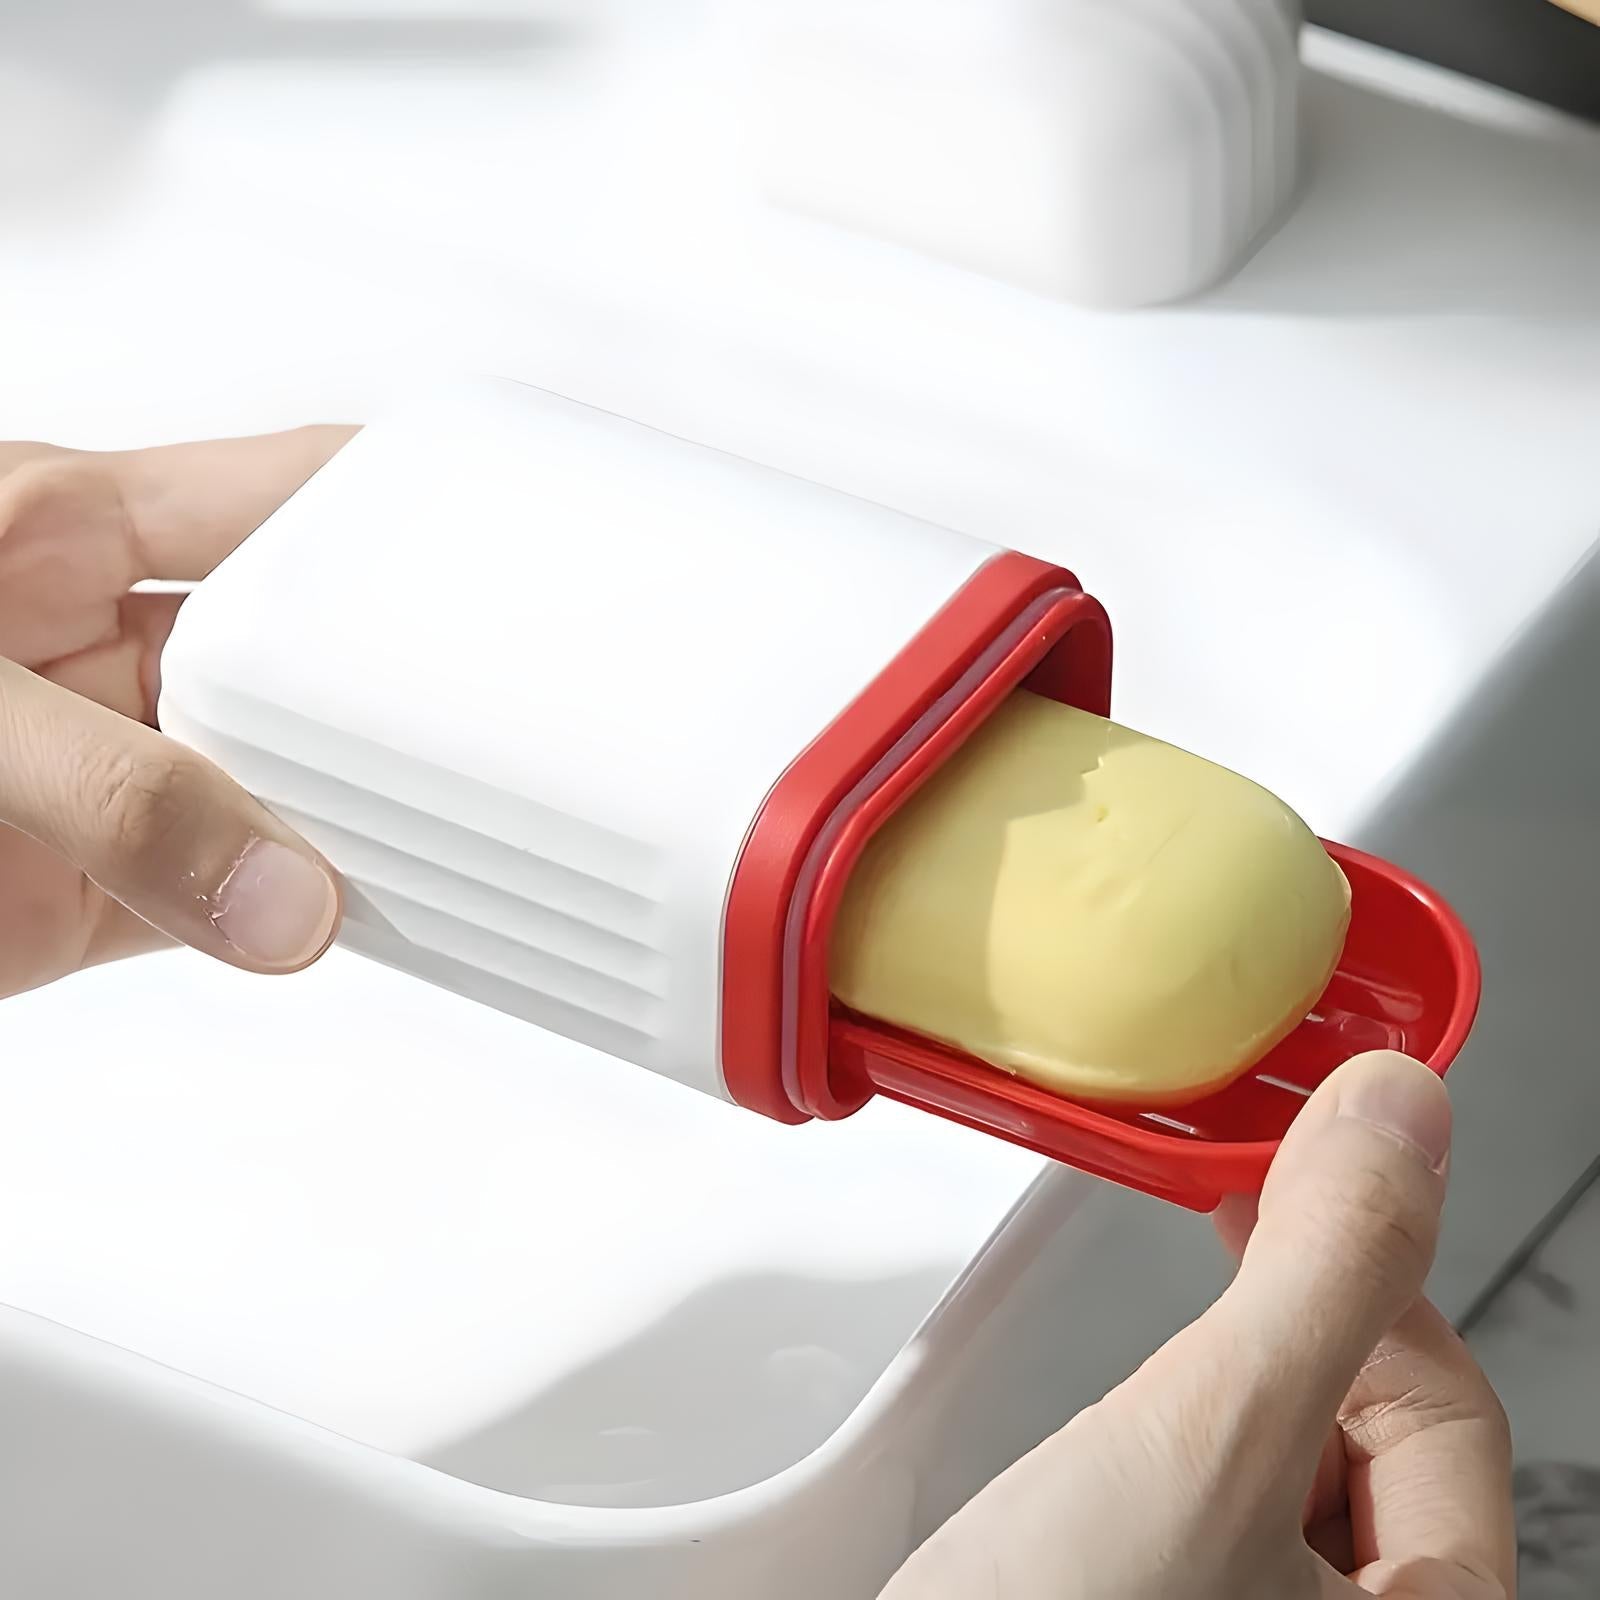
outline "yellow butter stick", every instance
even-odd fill
[[[1021,691],[1012,697],[870,842],[850,879],[833,938],[831,980],[836,997],[859,1012],[948,1043],[1047,1088],[1077,1097],[1141,1104],[1180,1103],[1220,1087],[1256,1062],[1314,1007],[1336,965],[1349,921],[1349,884],[1305,823],[1266,790],[1212,763],[1084,712]]]

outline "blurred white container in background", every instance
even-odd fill
[[[1296,193],[1300,0],[759,0],[747,33],[760,185],[781,206],[890,240],[1086,306],[1135,307],[1181,300],[1228,277],[1282,218]]]

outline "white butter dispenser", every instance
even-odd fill
[[[1067,571],[535,389],[492,381],[403,407],[367,428],[259,529],[187,602],[165,656],[161,724],[228,771],[326,854],[347,882],[346,944],[369,956],[708,1093],[784,1121],[844,1117],[881,1092],[1144,1190],[1200,1209],[1259,1180],[1302,1095],[1344,1057],[1378,1045],[1406,1048],[1443,1072],[1469,1029],[1479,987],[1471,940],[1437,896],[1390,865],[1332,846],[1354,889],[1346,954],[1318,1010],[1246,1080],[1193,1106],[1153,1113],[1075,1104],[937,1044],[844,1012],[827,993],[829,932],[851,865],[872,832],[1008,693],[1021,686],[1103,715],[1109,711],[1111,644],[1107,615]]]

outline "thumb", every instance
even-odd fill
[[[1272,1166],[1237,1277],[1214,1309],[1214,1332],[1232,1351],[1239,1375],[1265,1402],[1256,1412],[1273,1436],[1261,1459],[1304,1464],[1308,1483],[1344,1396],[1383,1336],[1420,1294],[1437,1245],[1451,1130],[1451,1111],[1444,1085],[1428,1068],[1402,1055],[1387,1052],[1356,1058],[1334,1073],[1312,1096],[1292,1126]]]
[[[318,855],[210,763],[160,734],[0,659],[0,821],[35,838],[75,865],[99,888],[165,934],[236,966],[259,972],[296,970],[317,958],[332,941],[341,906],[334,876]]]

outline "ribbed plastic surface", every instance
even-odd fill
[[[1299,165],[1298,0],[933,0],[929,1],[775,0],[752,47],[764,139],[761,182],[777,202],[1085,305],[1130,307],[1179,300],[1227,277],[1281,218],[1294,197]]]
[[[754,816],[784,771],[994,553],[993,546],[527,386],[484,381],[418,397],[366,429],[257,531],[187,603],[163,660],[162,726],[219,764],[321,848],[349,885],[347,945],[415,975],[719,1097],[723,903]]]
[[[646,843],[585,824],[437,767],[368,745],[362,753],[369,783],[342,781],[310,764],[320,750],[349,742],[338,731],[245,696],[212,688],[186,698],[166,716],[170,732],[202,749],[337,863],[347,883],[343,944],[404,971],[426,967],[434,981],[521,1018],[627,1057],[646,1051],[662,1029],[670,959],[659,943],[663,858]],[[287,747],[299,761],[274,753]]]

